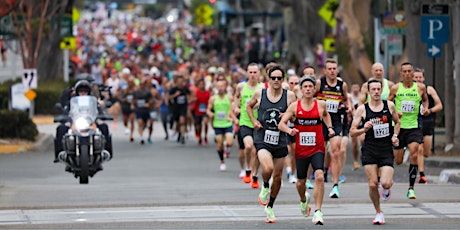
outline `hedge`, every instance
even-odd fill
[[[0,138],[17,138],[29,140],[33,141],[38,134],[38,131],[36,126],[30,118],[28,113],[23,111],[18,111],[0,110]]]

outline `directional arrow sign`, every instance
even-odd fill
[[[441,55],[441,45],[437,44],[428,44],[427,47],[427,56],[430,57],[440,57]]]

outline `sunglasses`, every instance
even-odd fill
[[[279,80],[279,81],[283,80],[283,77],[281,76],[270,76],[270,79],[273,80]]]

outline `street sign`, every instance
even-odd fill
[[[334,16],[334,11],[338,8],[339,4],[338,0],[329,0],[318,10],[318,14],[324,19],[327,24],[333,28],[335,28],[337,22]]]
[[[324,45],[322,46],[324,46],[324,50],[327,51],[334,52],[335,50],[335,38],[328,37],[323,39],[325,40],[323,41]]]
[[[63,49],[75,49],[76,47],[76,38],[74,37],[64,37],[60,43],[60,48]]]
[[[420,35],[422,43],[426,43],[435,44],[445,43],[449,42],[450,30],[449,5],[445,4],[423,4],[421,11],[421,33]]]
[[[73,7],[72,10],[72,23],[75,24],[77,23],[81,16],[80,12],[79,11],[76,7]]]
[[[23,72],[22,78],[22,82],[25,88],[30,89],[36,89],[37,87],[37,69],[24,69]]]
[[[427,56],[430,57],[441,57],[441,51],[442,45],[440,44],[433,44],[429,43],[428,45],[427,43]]]
[[[394,56],[401,55],[403,52],[403,39],[402,35],[397,34],[387,35],[388,48],[388,52],[390,56]]]
[[[28,101],[33,101],[36,97],[37,95],[34,90],[30,89],[23,95],[28,99],[30,100]]]
[[[195,22],[196,24],[207,25],[212,25],[213,21],[212,17],[213,13],[213,8],[207,4],[200,4],[195,10],[196,17]]]
[[[406,33],[406,29],[404,28],[380,28],[380,31],[381,35],[394,35],[398,34],[401,35],[405,35]]]

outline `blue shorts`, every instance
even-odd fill
[[[216,137],[218,135],[223,135],[227,133],[231,133],[229,134],[233,133],[233,124],[232,126],[225,128],[214,128],[215,133]]]

